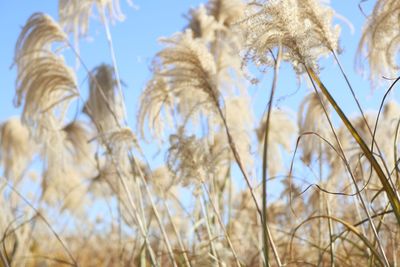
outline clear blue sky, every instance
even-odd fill
[[[120,71],[120,76],[126,85],[125,94],[130,126],[134,127],[138,101],[138,96],[151,75],[149,68],[152,58],[161,47],[156,40],[162,36],[168,36],[182,29],[186,24],[186,20],[183,15],[187,13],[190,7],[197,7],[203,0],[137,0],[133,2],[139,7],[138,11],[129,7],[125,1],[121,0],[122,9],[127,19],[123,22],[118,22],[111,28],[116,50],[116,55]],[[14,88],[16,69],[9,69],[13,61],[14,46],[21,28],[32,13],[39,11],[47,13],[57,19],[57,0],[34,1],[30,0],[16,0],[14,1],[0,1],[0,9],[2,13],[0,17],[1,32],[0,47],[0,122],[13,115],[18,115],[21,111],[13,107]],[[350,1],[331,0],[332,5],[338,13],[349,19],[354,27],[354,33],[340,20],[334,21],[342,25],[341,47],[344,51],[341,57],[344,67],[365,109],[376,109],[384,91],[380,90],[371,91],[369,82],[356,75],[354,68],[354,58],[362,28],[364,18],[358,7],[359,0]],[[80,44],[82,57],[86,64],[91,69],[101,63],[111,63],[109,53],[102,26],[99,22],[92,20],[90,26],[90,40],[82,40]],[[348,114],[356,114],[355,105],[351,98],[345,83],[332,59],[324,60],[324,69],[321,77]],[[309,90],[304,85],[296,92],[298,86],[295,77],[291,68],[283,67],[277,93],[277,98],[282,100],[277,102],[279,107],[290,106],[295,110],[300,100]],[[256,112],[259,116],[264,109],[267,102],[267,92],[270,87],[270,71],[262,83],[255,88],[250,88],[250,94],[257,96],[255,102]],[[80,83],[85,83],[85,71],[80,67],[78,78]],[[363,5],[368,12],[376,1],[370,0]],[[74,67],[74,61],[68,60]],[[86,89],[86,84],[81,88]]]

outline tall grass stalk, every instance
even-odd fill
[[[235,260],[236,266],[241,267],[241,265],[236,252],[234,248],[228,233],[224,224],[222,220],[221,216],[216,207],[215,202],[212,198],[212,197],[205,183],[203,181],[202,184],[202,188],[205,193],[205,194],[209,200],[209,201],[220,226],[221,227],[224,234],[226,240],[233,255]]]
[[[316,83],[323,94],[328,100],[336,111],[340,118],[362,150],[374,169],[380,180],[383,186],[384,191],[385,191],[390,202],[399,225],[400,225],[400,202],[397,196],[384,173],[381,168],[375,157],[357,131],[342,110],[331,95],[327,89],[321,81],[316,73],[311,69],[307,68],[308,73],[311,79]]]
[[[378,243],[379,249],[385,262],[386,266],[390,266],[389,265],[387,258],[379,237],[375,226],[370,215],[370,212],[366,203],[362,195],[358,185],[352,172],[346,160],[346,164],[354,185],[356,189],[357,195],[368,218],[375,237]],[[329,93],[326,88],[323,91],[320,86],[320,88],[323,94],[328,100],[332,106],[333,106],[337,113],[340,111],[343,116],[343,118],[340,116],[343,121],[344,117],[355,132],[355,136],[358,136],[358,140],[355,141],[361,140],[364,145],[368,149],[361,137],[356,131],[355,129],[336,103],[332,96]],[[316,91],[314,83],[314,77],[316,77],[320,83],[318,76],[311,70],[307,68],[307,73],[308,73],[312,83]],[[339,141],[336,136],[336,138],[342,153],[343,157],[346,158],[343,149],[342,149]],[[372,153],[370,152],[371,156],[375,159]],[[331,122],[330,123],[331,127],[334,132]],[[322,87],[324,85],[321,83]],[[378,164],[376,160],[374,161]],[[382,173],[383,174],[382,170],[380,169]],[[311,75],[314,74],[314,76]],[[319,85],[317,81],[318,86]],[[354,137],[353,133],[352,134]]]
[[[182,241],[181,235],[180,235],[174,222],[171,213],[170,208],[169,208],[167,203],[164,202],[164,204],[168,217],[173,228],[173,230],[177,238],[179,246],[183,255],[185,264],[186,267],[192,267],[192,264],[191,264],[186,250],[184,245]]]
[[[116,78],[117,86],[119,95],[120,95],[121,100],[125,99],[122,88],[121,83],[118,65],[117,66],[117,61],[114,48],[112,37],[109,25],[109,22],[104,13],[104,10],[101,10],[101,16],[104,27],[109,48],[110,52],[110,54]],[[123,112],[123,118],[125,122],[126,125],[127,123],[127,113],[124,101],[121,101],[121,104]]]
[[[274,74],[268,104],[266,120],[265,125],[265,132],[263,149],[262,174],[262,214],[263,244],[263,250],[265,263],[265,267],[269,265],[269,249],[270,243],[274,253],[274,257],[279,267],[282,265],[280,261],[278,253],[274,243],[273,239],[269,237],[271,235],[268,228],[267,196],[267,181],[268,159],[268,140],[270,128],[270,120],[272,109],[273,102],[278,79],[280,65],[282,57],[282,48],[283,47],[279,46],[277,54],[276,59],[274,57]],[[272,56],[274,52],[270,51]]]
[[[332,220],[330,217],[331,215],[329,200],[329,196],[325,196],[324,198],[326,206],[326,212],[329,217],[328,218],[329,239],[330,243],[329,241],[330,262],[330,266],[332,267],[335,267],[335,249],[334,232]]]
[[[134,202],[132,198],[131,193],[126,182],[124,178],[121,174],[116,159],[112,155],[110,146],[107,146],[107,151],[109,155],[110,155],[114,165],[117,167],[117,174],[122,184],[124,191],[128,197],[128,201],[131,206],[133,210],[133,217],[139,225],[139,228],[145,241],[146,247],[148,250],[152,266],[159,266],[156,260],[154,252],[149,242],[146,228],[146,224],[139,218],[141,217]],[[102,96],[105,100],[106,106],[109,111],[113,116],[113,120],[114,119],[117,126],[121,129],[118,118],[111,107],[101,85],[97,80],[92,74],[87,66],[78,53],[74,48],[72,44],[68,42],[69,47],[71,48],[77,58],[85,69],[87,73],[96,83]],[[102,127],[94,121],[93,122],[99,133],[103,132]],[[93,111],[88,106],[88,112],[90,115]],[[82,95],[78,94],[78,97],[83,101]],[[99,137],[104,139],[104,135],[100,134]],[[103,143],[107,144],[107,140],[103,140]]]

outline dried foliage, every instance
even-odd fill
[[[78,81],[74,71],[66,65],[61,53],[70,46],[69,37],[77,39],[88,34],[95,8],[108,32],[108,21],[123,20],[118,0],[61,1],[59,5],[60,25],[49,16],[41,13],[33,14],[22,29],[16,45],[14,58],[17,69],[15,105],[24,107],[20,118],[12,118],[0,124],[0,172],[0,266],[279,266],[396,266],[400,260],[400,230],[394,199],[399,199],[399,150],[400,108],[395,99],[383,102],[381,113],[372,110],[339,122],[334,114],[347,118],[316,74],[324,69],[319,58],[333,53],[338,63],[340,26],[333,26],[334,10],[329,7],[329,1],[307,0],[278,0],[245,2],[240,0],[212,0],[188,11],[186,25],[181,32],[160,40],[165,47],[155,55],[151,69],[152,75],[139,98],[136,131],[132,130],[125,115],[118,70],[109,31],[106,38],[111,48],[112,65],[100,64],[92,70],[81,70],[88,84]],[[267,114],[255,104],[258,93],[253,94],[249,73],[268,76],[266,69],[274,66],[277,95],[282,90],[278,73],[280,58],[293,66],[297,75],[307,73],[314,90],[289,108],[283,108],[284,99],[272,102],[268,132],[267,161],[267,199],[261,187],[262,153],[265,138]],[[384,74],[396,74],[398,28],[392,27],[398,19],[398,2],[378,0],[373,13],[369,18],[360,43],[360,51],[367,51],[372,79]],[[265,200],[267,207],[261,211],[259,203]],[[263,229],[268,229],[268,238],[264,237]],[[382,185],[382,174],[388,183]],[[388,194],[387,185],[394,194]]]

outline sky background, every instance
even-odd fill
[[[151,77],[150,67],[153,56],[163,47],[156,41],[161,37],[167,37],[183,29],[187,24],[185,17],[189,10],[206,1],[196,0],[134,0],[137,9],[130,7],[125,1],[121,0],[121,8],[126,17],[125,22],[117,22],[111,28],[121,78],[126,85],[124,89],[129,125],[135,130],[136,115],[138,108],[138,98],[146,83]],[[46,13],[57,19],[57,1],[53,0],[34,1],[30,0],[15,0],[13,1],[0,1],[0,8],[3,12],[0,17],[1,32],[0,43],[0,122],[5,120],[11,116],[20,114],[21,109],[13,107],[13,100],[15,93],[15,86],[16,68],[10,68],[13,62],[14,46],[21,29],[31,14],[38,11]],[[371,90],[369,81],[356,73],[354,63],[355,55],[365,19],[358,6],[360,0],[331,0],[331,4],[337,13],[351,21],[352,27],[347,26],[343,20],[337,18],[334,24],[338,23],[343,27],[340,42],[343,52],[340,58],[364,110],[378,109],[385,87]],[[110,55],[105,37],[104,30],[98,18],[94,17],[90,22],[90,30],[88,38],[80,40],[81,57],[90,70],[102,63],[111,63]],[[289,107],[295,111],[301,100],[310,90],[303,82],[300,87],[290,66],[284,64],[278,85],[276,107],[282,108]],[[331,59],[322,60],[323,69],[321,76],[328,88],[343,107],[347,114],[354,115],[358,114],[345,82],[338,69]],[[260,117],[266,106],[272,71],[265,74],[254,74],[263,81],[259,85],[249,88],[250,95],[254,96],[253,106],[255,107],[256,116]],[[78,79],[83,93],[87,88],[86,73],[82,67],[78,71]],[[375,1],[369,0],[362,5],[366,12],[369,13]],[[66,58],[72,68],[75,64],[74,59]],[[390,98],[397,97],[395,92]]]

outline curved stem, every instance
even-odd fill
[[[319,78],[317,74],[311,69],[306,67],[307,72],[314,86],[314,82],[316,83],[321,91],[328,100],[335,110],[348,130],[351,134],[362,150],[378,176],[388,197],[393,209],[398,222],[400,225],[400,203],[396,193],[384,173],[381,167],[377,161],[373,153],[368,147],[365,142],[354,127],[332,96]],[[368,209],[361,196],[359,193],[360,200],[367,214],[371,224],[373,232],[376,238],[380,252],[386,266],[390,266],[384,250],[381,243],[379,239],[378,233],[371,219]],[[357,183],[354,183],[358,191]]]
[[[396,217],[400,226],[400,202],[396,194],[390,184],[381,167],[372,153],[362,138],[339,106],[317,75],[311,68],[306,68],[312,80],[316,82],[321,91],[325,96],[331,104],[347,128],[364,153],[367,158],[378,176],[389,199]]]

